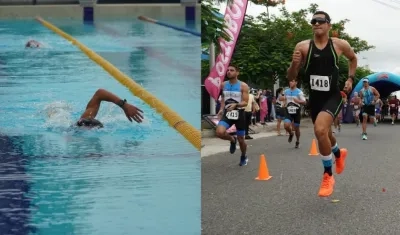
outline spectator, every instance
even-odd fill
[[[265,125],[265,121],[268,114],[268,99],[266,95],[266,92],[265,89],[260,97],[260,123],[263,125]]]
[[[254,95],[250,93],[248,103],[245,109],[246,121],[245,135],[245,139],[253,139],[249,134],[249,127],[251,123],[254,110],[255,110],[255,104],[254,106],[255,101],[254,99]]]

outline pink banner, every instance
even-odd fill
[[[248,3],[248,0],[234,0],[232,4],[228,5],[227,6],[224,18],[226,27],[226,31],[232,40],[228,41],[228,42],[223,39],[219,39],[219,43],[221,48],[220,54],[217,56],[215,66],[211,69],[210,73],[206,79],[204,85],[210,96],[217,100],[219,96],[222,82],[223,82],[226,74],[227,69],[231,60],[234,50],[244,19]]]

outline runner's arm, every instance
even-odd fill
[[[302,58],[299,64],[297,65],[294,64],[293,61],[291,62],[290,66],[287,70],[287,77],[289,80],[296,79],[303,63],[303,55]],[[294,52],[299,51],[301,52],[305,43],[305,41],[304,41],[297,43],[297,45],[295,47]]]
[[[363,93],[361,92],[359,92],[359,97],[360,103],[359,101],[360,105],[361,106],[365,105],[363,103]]]
[[[220,104],[220,108],[219,112],[222,112],[224,110],[225,106],[225,100],[223,91],[224,81],[221,85],[220,90],[220,98],[221,96]]]
[[[348,59],[349,63],[348,81],[354,82],[354,77],[356,72],[357,66],[357,57],[354,51],[349,43],[345,40],[343,40],[339,39],[338,41],[344,56]]]
[[[372,89],[373,93],[376,98],[380,98],[380,94],[377,90],[377,88],[376,90],[373,86]]]
[[[121,98],[110,92],[104,89],[98,89],[88,103],[85,111],[81,116],[81,118],[94,118],[96,117],[102,101],[112,102],[113,103],[117,105],[118,105],[121,100]]]
[[[300,98],[296,101],[300,101],[297,103],[304,105],[306,102],[306,100],[303,92],[300,92],[298,98]]]
[[[247,84],[242,82],[241,84],[242,94],[242,101],[235,106],[237,107],[246,107],[248,103],[249,97],[249,88]]]

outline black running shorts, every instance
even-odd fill
[[[367,115],[369,117],[375,117],[375,105],[365,105],[362,107],[362,111],[361,111],[363,116]]]
[[[327,95],[318,95],[312,96],[311,94],[309,99],[310,105],[310,109],[312,122],[315,123],[315,121],[317,117],[320,112],[326,112],[330,114],[333,118],[336,118],[343,106],[343,99],[339,90],[336,92],[327,94]]]
[[[393,115],[397,115],[398,111],[398,109],[396,108],[392,109],[391,107],[390,109],[390,115],[392,116]]]
[[[228,129],[232,126],[235,125],[237,134],[239,136],[243,136],[245,135],[246,123],[246,118],[244,109],[240,109],[238,110],[234,110],[238,112],[238,116],[236,117],[231,117],[231,119],[230,120],[227,116],[227,112],[225,110],[223,116],[219,122],[218,125],[224,126],[227,130]]]

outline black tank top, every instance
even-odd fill
[[[305,67],[305,84],[309,85],[310,96],[324,97],[329,96],[340,91],[338,84],[339,73],[338,60],[339,59],[334,48],[333,43],[330,38],[327,44],[324,49],[321,50],[316,47],[314,41],[310,40],[309,50],[307,56]]]

